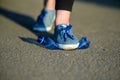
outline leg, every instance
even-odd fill
[[[63,10],[72,11],[72,7],[74,2],[74,0],[56,0],[56,8],[55,6],[56,10]]]
[[[56,23],[56,25],[63,24],[69,25],[70,15],[71,12],[66,10],[57,10],[57,13],[56,16],[57,14],[56,19],[55,25]]]
[[[42,11],[38,17],[38,18],[33,28],[33,30],[40,31],[50,31],[52,28],[53,23],[55,19],[55,0],[45,0],[44,3],[44,7]]]
[[[57,12],[56,21],[56,25],[63,24],[69,25],[70,15],[71,13],[74,0],[56,0],[56,8]]]
[[[44,8],[50,10],[55,10],[55,2],[57,1],[53,0],[44,0]]]

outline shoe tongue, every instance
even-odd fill
[[[66,28],[68,26],[64,24],[63,24],[59,26],[62,26],[60,27]]]
[[[63,24],[59,24],[61,25],[57,25],[55,29],[59,30],[67,28],[67,25]]]

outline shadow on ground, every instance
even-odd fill
[[[32,30],[33,26],[35,22],[35,21],[32,17],[22,14],[12,11],[8,10],[4,8],[0,8],[0,15],[1,15],[13,21],[18,24],[22,27],[26,28],[27,29],[37,36],[43,36],[48,37],[48,36],[52,38],[53,38],[53,34],[46,32],[37,32]],[[18,37],[22,40],[22,41],[30,43],[35,43],[36,44],[35,40],[31,38]]]
[[[79,2],[84,2],[91,3],[102,6],[110,7],[113,8],[111,7],[116,8],[120,9],[120,0],[75,0]]]

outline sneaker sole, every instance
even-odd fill
[[[44,32],[49,31],[52,29],[52,25],[46,28],[35,28],[35,27],[39,27],[39,25],[35,25],[34,27],[33,30]]]
[[[79,45],[79,43],[75,44],[58,44],[61,49],[67,50],[71,50],[76,49]]]

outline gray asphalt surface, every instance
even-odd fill
[[[76,1],[74,5],[73,10],[71,17],[71,23],[73,26],[73,31],[75,35],[79,38],[83,37],[81,36],[85,36],[91,41],[91,45],[90,48],[83,50],[64,51],[56,50],[49,50],[42,47],[37,44],[36,44],[35,40],[37,39],[37,35],[40,33],[36,33],[32,31],[32,27],[38,15],[42,9],[43,3],[42,5],[42,0],[0,0],[0,80],[120,80],[120,12],[119,1],[117,0],[119,2],[113,2],[109,3],[109,1],[104,3],[94,2],[94,0],[90,1],[79,1],[81,0]],[[45,35],[50,36],[52,36],[50,35],[54,32],[49,33]]]

